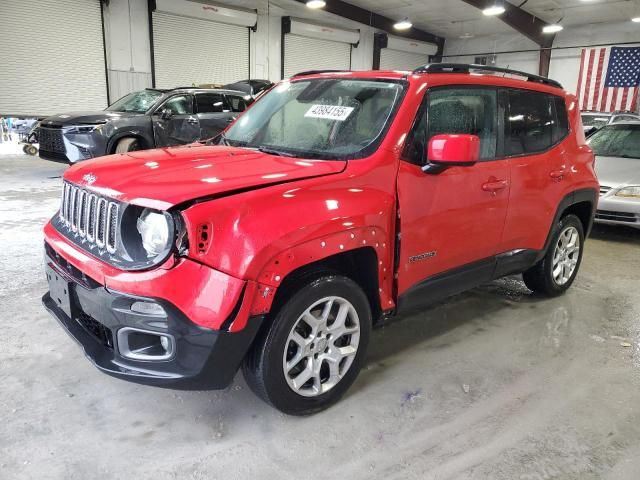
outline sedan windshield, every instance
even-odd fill
[[[305,80],[282,83],[268,93],[227,130],[222,141],[234,146],[260,149],[274,153],[310,158],[335,159],[362,158],[374,150],[382,139],[404,89],[404,84],[399,82],[332,78],[328,79]]]
[[[147,112],[151,106],[155,103],[162,94],[162,92],[154,90],[145,90],[131,93],[121,98],[106,109],[108,111],[143,113]]]
[[[596,155],[601,156],[606,156],[630,158],[636,158],[640,159],[640,124],[622,124],[618,125],[611,125],[603,128],[589,137],[588,142]]]
[[[604,116],[594,115],[588,114],[590,115],[582,115],[582,120],[583,126],[588,127],[593,127],[600,128],[603,126],[607,125],[610,119],[608,116]]]

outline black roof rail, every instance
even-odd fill
[[[311,75],[325,73],[333,73],[350,72],[350,70],[325,69],[327,70],[311,70],[307,71],[299,72],[291,76],[293,77],[291,78],[295,77],[307,75]]]
[[[543,84],[559,88],[563,88],[559,82],[545,77],[516,70],[498,67],[474,64],[446,63],[429,64],[416,68],[412,73],[471,73],[471,71],[499,73],[514,75],[524,77],[529,81]]]

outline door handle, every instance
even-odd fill
[[[505,189],[508,185],[507,180],[499,180],[492,177],[487,182],[482,185],[482,190],[488,192],[495,194],[499,191]]]
[[[550,172],[550,176],[553,180],[558,181],[562,180],[566,174],[566,170],[564,168],[562,169],[554,170]]]

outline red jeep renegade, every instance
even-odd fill
[[[50,291],[42,298],[45,306],[80,344],[91,361],[104,372],[130,381],[179,388],[225,388],[240,367],[253,391],[282,412],[306,415],[327,407],[344,395],[363,365],[372,326],[381,320],[509,274],[521,273],[532,291],[554,296],[567,290],[576,277],[598,196],[593,154],[585,142],[576,100],[552,80],[520,72],[469,65],[434,64],[410,72],[307,72],[281,82],[209,145],[203,144],[114,155],[76,165],[65,173],[61,209],[45,227],[46,271]]]

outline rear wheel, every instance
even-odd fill
[[[131,137],[127,137],[119,140],[116,146],[115,153],[124,153],[132,151],[139,150],[140,146],[138,139]]]
[[[528,289],[550,296],[554,296],[564,293],[574,281],[580,266],[583,252],[584,236],[583,226],[579,218],[572,213],[562,218],[557,225],[544,258],[530,269],[523,273],[523,279]]]
[[[256,394],[284,413],[296,415],[307,415],[327,408],[341,397],[355,380],[362,365],[368,344],[371,327],[371,312],[366,295],[356,283],[345,277],[327,274],[301,288],[278,310],[269,329],[258,338],[252,351],[244,363],[243,372],[248,384]]]

